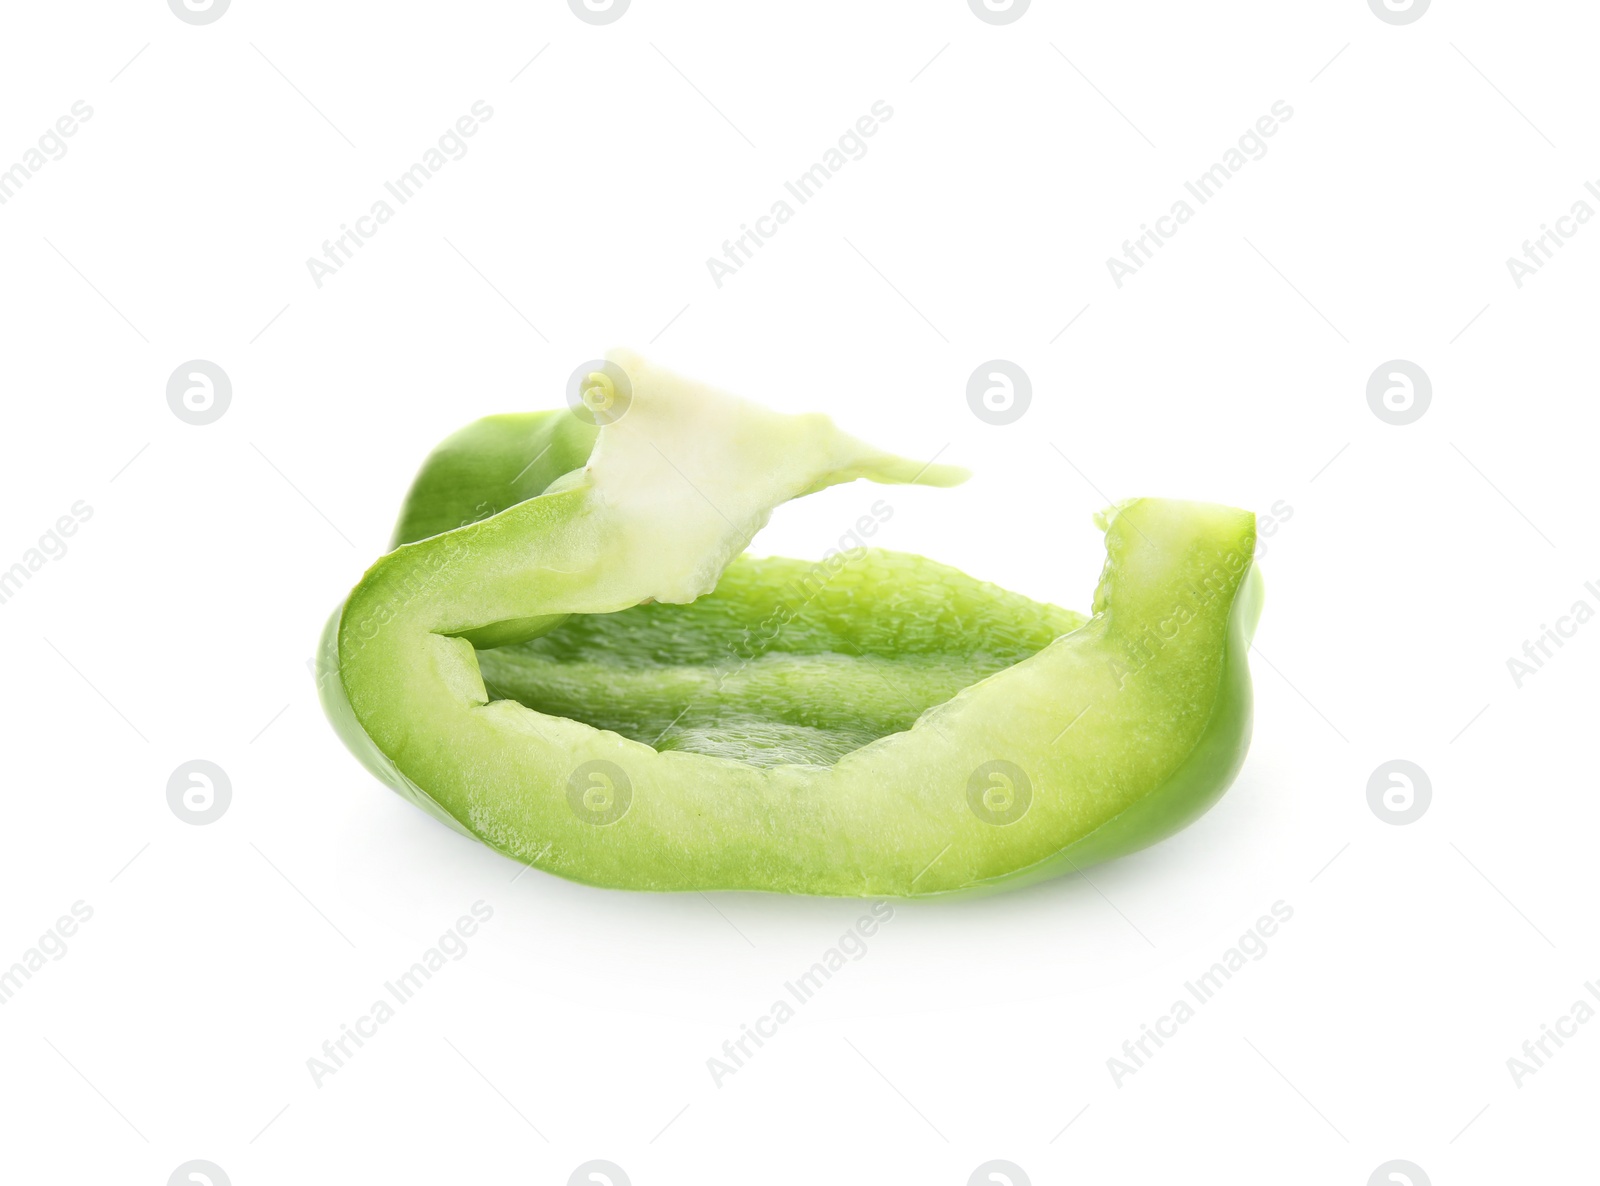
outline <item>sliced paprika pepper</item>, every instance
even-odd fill
[[[583,883],[646,890],[748,889],[832,895],[922,896],[1026,884],[1142,848],[1184,827],[1213,804],[1241,768],[1252,726],[1247,650],[1261,605],[1253,513],[1220,506],[1152,499],[1129,500],[1099,515],[1109,555],[1088,616],[1030,600],[918,556],[854,547],[816,563],[741,555],[776,505],[844,480],[955,485],[965,471],[891,456],[842,433],[826,417],[777,414],[617,352],[593,379],[602,407],[489,417],[446,440],[424,465],[403,508],[392,550],[375,563],[329,622],[319,654],[323,706],[348,746],[374,774],[444,822],[518,860]]]

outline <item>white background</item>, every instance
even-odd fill
[[[1504,263],[1595,180],[1592,6],[1439,1],[1414,25],[1385,24],[1363,3],[1053,4],[996,28],[956,0],[788,5],[638,0],[617,24],[590,27],[560,3],[235,3],[214,25],[188,26],[159,1],[7,5],[0,42],[0,169],[83,99],[94,115],[0,211],[1,569],[81,499],[94,514],[0,611],[8,818],[0,850],[0,966],[17,959],[77,900],[94,916],[0,1011],[0,1176],[10,1181],[160,1183],[190,1158],[214,1161],[234,1183],[563,1182],[582,1161],[610,1159],[634,1182],[964,1182],[982,1161],[1008,1159],[1035,1181],[1365,1183],[1381,1162],[1411,1160],[1436,1184],[1566,1180],[1590,1154],[1600,1025],[1588,1025],[1518,1087],[1506,1063],[1600,978],[1593,920],[1595,627],[1585,627],[1519,689],[1505,662],[1600,579],[1593,541],[1594,276],[1600,233],[1591,223],[1519,289]],[[866,903],[741,895],[644,896],[582,888],[520,867],[439,825],[367,776],[322,719],[307,664],[326,615],[384,547],[406,482],[432,444],[476,415],[556,406],[571,369],[616,343],[785,411],[822,410],[877,444],[977,471],[959,490],[894,489],[884,546],[928,554],[1032,595],[1085,609],[1102,561],[1092,511],[1147,493],[1293,511],[1266,545],[1255,745],[1232,792],[1183,835],[1082,877],[973,902],[898,904],[867,950],[720,1088],[705,1064],[866,910]],[[495,911],[469,948],[320,1088],[306,1063],[478,899]],[[705,263],[881,98],[893,119],[743,270],[717,287]],[[495,113],[455,160],[320,289],[305,264],[481,98]],[[1294,918],[1154,1059],[1118,1087],[1106,1064],[1278,900]],[[1255,159],[1119,289],[1105,264],[1281,99],[1295,112]],[[755,551],[817,557],[883,490],[842,486],[780,511]],[[982,424],[965,403],[967,375],[988,358],[1012,359],[1032,376],[1033,405],[1015,425]],[[234,383],[227,414],[198,428],[168,410],[167,376],[189,358],[215,361]],[[195,757],[222,765],[234,795],[222,819],[197,828],[168,810],[167,776]],[[1419,822],[1393,827],[1367,806],[1368,775],[1394,757],[1425,768],[1434,798]],[[1367,406],[1368,375],[1398,357],[1428,372],[1434,399],[1420,421],[1393,427]]]

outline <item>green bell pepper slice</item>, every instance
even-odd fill
[[[567,410],[489,417],[448,438],[425,463],[403,507],[394,541],[331,618],[319,649],[319,689],[326,713],[352,752],[379,778],[445,823],[528,865],[591,885],[647,890],[742,889],[827,895],[907,897],[979,892],[1038,881],[1140,849],[1184,828],[1217,801],[1242,766],[1252,728],[1248,648],[1262,604],[1253,513],[1217,505],[1135,499],[1100,514],[1108,558],[1088,616],[1033,601],[921,557],[858,547],[816,563],[741,555],[776,505],[842,481],[956,485],[966,472],[889,455],[841,432],[823,415],[785,416],[674,375],[627,352],[612,352],[606,371],[621,378],[622,398],[601,415]]]

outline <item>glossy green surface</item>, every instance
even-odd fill
[[[766,414],[622,356],[635,383],[633,408],[600,434],[566,411],[489,418],[452,437],[425,465],[402,512],[395,550],[376,563],[329,624],[319,662],[323,700],[338,731],[371,771],[433,814],[515,858],[578,881],[642,890],[751,889],[824,894],[909,896],[978,891],[1050,877],[1146,846],[1191,822],[1222,794],[1242,763],[1251,730],[1247,647],[1260,607],[1253,514],[1217,506],[1156,500],[1130,501],[1104,516],[1108,560],[1089,616],[1031,601],[922,558],[864,548],[815,563],[737,555],[777,502],[855,476],[948,483],[960,475],[881,455],[816,418]],[[650,470],[652,448],[672,465]]]

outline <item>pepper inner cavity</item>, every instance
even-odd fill
[[[663,750],[689,751],[765,767],[788,764],[825,766],[880,737],[909,729],[922,712],[991,674],[1024,660],[1086,621],[1083,615],[1026,598],[921,557],[864,548],[828,562],[738,556],[713,592],[688,605],[649,603],[611,614],[573,616],[552,632],[517,644],[477,650],[480,667],[490,698],[515,700],[533,711],[578,721]]]

